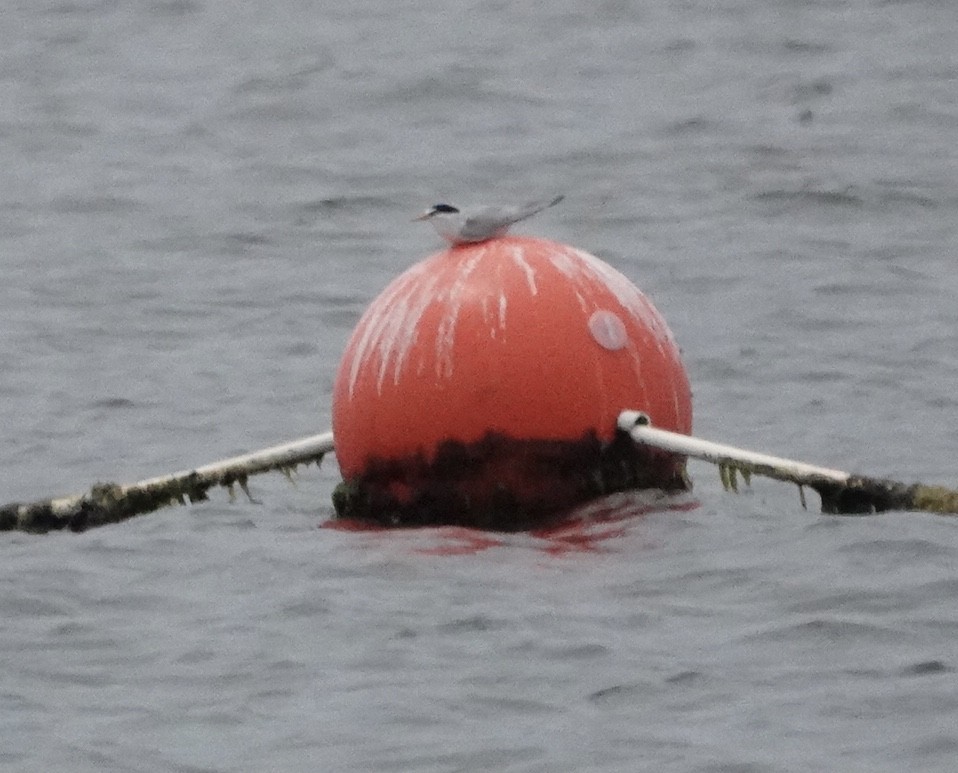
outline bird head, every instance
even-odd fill
[[[431,207],[415,218],[414,221],[420,221],[429,219],[437,215],[448,214],[457,214],[461,211],[459,209],[451,205],[440,203]]]

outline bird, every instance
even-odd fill
[[[481,242],[504,235],[512,225],[560,202],[564,199],[564,195],[559,195],[550,200],[536,200],[523,205],[495,206],[486,206],[463,210],[449,204],[435,204],[413,220],[422,221],[428,220],[443,239],[453,246]]]

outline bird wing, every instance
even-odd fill
[[[559,203],[564,199],[564,195],[560,195],[548,200],[545,199],[533,201],[517,207],[512,208],[512,216],[509,222],[517,222],[527,218],[543,210],[553,206]]]
[[[541,211],[557,204],[564,199],[564,195],[560,195],[550,200],[538,200],[517,206],[495,207],[484,207],[476,211],[465,220],[461,229],[460,234],[464,240],[478,240],[489,238],[502,232],[514,223],[524,220]]]
[[[479,209],[468,216],[463,222],[460,231],[461,238],[466,241],[480,241],[491,237],[509,226],[514,220],[509,218],[507,208],[487,206]]]

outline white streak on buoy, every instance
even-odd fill
[[[575,289],[574,292],[579,304],[581,310],[584,315],[589,313],[590,309],[594,308],[594,304],[589,303],[584,295],[577,289]]]
[[[481,303],[483,322],[488,326],[490,339],[496,339],[497,330],[504,328],[504,320],[506,297],[501,293],[499,297],[495,302],[493,297],[488,295],[481,299]]]
[[[513,246],[510,251],[514,262],[525,274],[531,295],[536,297],[537,293],[536,277],[535,270],[528,263],[525,259],[523,246]]]
[[[398,384],[400,375],[409,353],[414,346],[418,337],[418,326],[419,320],[427,305],[420,302],[422,296],[405,298],[398,305],[394,321],[391,316],[386,318],[383,333],[379,340],[380,362],[377,384],[377,390],[381,393],[383,385],[387,377],[391,359],[392,363],[393,384]]]
[[[388,379],[396,386],[420,336],[422,320],[427,309],[434,305],[442,306],[443,312],[435,334],[436,378],[450,378],[454,370],[453,353],[459,314],[473,291],[471,276],[487,254],[487,248],[482,248],[455,266],[455,273],[450,283],[449,275],[428,260],[412,268],[387,288],[369,311],[355,349],[349,373],[349,396],[354,396],[360,374],[371,369],[377,373],[377,389],[380,394]],[[505,324],[506,300],[504,293],[481,300],[484,317],[490,329],[490,337],[495,338],[496,325],[502,330]],[[424,365],[421,361],[417,367],[417,374],[422,375]],[[442,260],[450,260],[449,256],[443,255]]]
[[[483,321],[488,325],[492,325],[492,315],[490,309],[490,297],[484,297],[481,301],[481,306]]]
[[[469,278],[478,265],[485,256],[486,248],[477,251],[475,255],[459,264],[457,274],[447,290],[435,296],[436,300],[444,302],[446,312],[439,323],[436,335],[436,376],[450,378],[454,371],[453,354],[456,328],[461,307],[469,289]]]
[[[413,269],[387,289],[377,303],[372,307],[371,316],[365,320],[362,335],[357,343],[350,370],[349,393],[353,397],[359,374],[369,367],[369,358],[377,357],[376,368],[378,373],[377,388],[380,393],[392,366],[393,383],[398,384],[401,371],[418,336],[418,327],[422,316],[433,297],[437,279],[428,276],[420,280],[420,276],[425,273],[425,266],[420,266]],[[418,290],[412,294],[405,289],[411,284],[418,284]]]

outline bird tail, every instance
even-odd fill
[[[526,204],[518,208],[516,220],[523,220],[543,210],[554,206],[562,201],[566,197],[563,195],[559,195],[550,200],[537,200]]]

